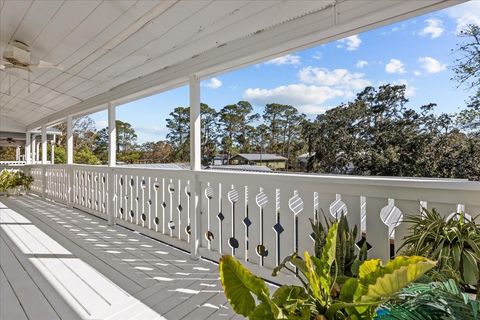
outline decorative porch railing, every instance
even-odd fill
[[[350,224],[359,226],[362,232],[358,236],[358,242],[363,235],[372,247],[369,251],[369,257],[388,259],[392,252],[392,246],[399,247],[408,227],[400,221],[405,214],[420,214],[420,206],[437,209],[445,215],[461,211],[473,215],[480,213],[480,183],[448,179],[366,177],[323,175],[233,172],[223,171],[200,171],[153,169],[76,165],[33,165],[25,167],[34,178],[31,192],[106,218],[109,212],[113,212],[117,223],[134,229],[185,250],[191,250],[194,230],[201,230],[197,233],[200,255],[212,259],[218,259],[221,254],[231,254],[266,271],[274,267],[287,255],[295,251],[311,250],[313,243],[309,219],[314,219],[318,214],[323,221],[322,211],[329,218],[345,214]],[[195,211],[189,198],[198,194],[199,219],[194,219]],[[200,225],[194,226],[195,220]]]

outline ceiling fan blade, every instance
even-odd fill
[[[57,69],[63,71],[63,67],[61,65],[57,65],[52,63],[40,60],[38,64],[33,64],[29,65],[29,67],[40,68],[50,68]]]

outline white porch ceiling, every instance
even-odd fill
[[[24,131],[38,126],[43,123],[56,121],[69,114],[81,113],[103,105],[109,101],[147,94],[183,83],[191,73],[206,76],[279,55],[416,15],[462,2],[461,0],[418,0],[414,1],[392,0],[230,0],[161,1],[141,0],[104,1],[96,0],[66,0],[9,1],[0,0],[0,54],[10,40],[19,40],[30,45],[33,61],[43,60],[62,65],[63,71],[52,69],[35,69],[31,75],[30,93],[26,72],[16,72],[8,76],[4,70],[0,70],[0,131]]]

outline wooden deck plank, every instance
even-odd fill
[[[11,319],[26,320],[28,319],[22,307],[1,268],[0,269],[0,319]]]
[[[120,226],[111,227],[106,225],[106,221],[85,212],[32,196],[21,196],[23,197],[1,199],[4,205],[20,215],[9,216],[9,220],[25,218],[36,226],[44,233],[63,247],[98,271],[133,296],[127,300],[122,300],[122,304],[104,314],[105,319],[118,316],[121,318],[142,319],[144,315],[161,315],[168,319],[205,319],[209,317],[220,319],[238,318],[228,306],[220,284],[217,265],[207,260],[191,260],[189,254],[143,235]],[[37,232],[30,232],[32,239],[41,239],[43,235]],[[71,270],[77,269],[74,265],[70,265]],[[94,289],[94,283],[88,283]],[[40,250],[36,247],[30,250]],[[141,305],[152,308],[147,309]]]
[[[50,303],[29,275],[4,241],[4,237],[3,233],[0,233],[0,255],[1,267],[6,277],[9,281],[28,318],[33,319],[61,319]]]

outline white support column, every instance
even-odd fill
[[[31,135],[30,131],[27,131],[26,134],[25,152],[25,158],[26,164],[30,164],[32,163],[31,154]]]
[[[190,76],[190,166],[192,171],[197,171],[201,169],[201,125],[200,102],[200,79],[195,75]]]
[[[51,164],[53,164],[56,162],[54,161],[55,155],[55,150],[56,136],[54,133],[53,136],[51,143]]]
[[[42,159],[41,157],[42,164],[47,164],[47,145],[48,141],[47,140],[47,136],[46,129],[47,129],[46,125],[43,125],[41,129],[41,136],[42,154]]]
[[[115,205],[116,201],[115,184],[115,173],[114,169],[116,165],[116,106],[112,103],[108,103],[108,135],[109,139],[108,154],[108,164],[109,168],[108,177],[108,198],[107,205],[108,225],[115,225]]]
[[[116,107],[113,103],[109,103],[108,108],[108,126],[109,140],[108,159],[108,163],[109,167],[115,167],[116,165],[116,111]]]
[[[73,134],[72,117],[70,114],[67,118],[67,137],[66,135],[67,143],[67,164],[73,164]]]
[[[31,150],[32,155],[32,159],[31,163],[36,163],[37,147],[36,139],[36,135],[33,135],[32,141],[31,144],[32,152]]]
[[[36,141],[35,144],[36,144],[35,159],[36,163],[38,163],[40,158],[39,159],[40,155],[40,143]]]
[[[66,131],[67,151],[66,149],[67,157],[67,174],[68,176],[67,181],[68,185],[67,194],[68,192],[67,199],[67,206],[72,207],[74,196],[74,178],[73,165],[72,167],[73,161],[73,134],[72,115],[68,115],[66,120],[67,132]]]
[[[16,149],[16,161],[20,161],[20,146],[17,146]]]
[[[191,248],[190,251],[192,259],[198,259],[199,255],[199,250],[202,230],[201,225],[201,185],[198,174],[197,172],[201,170],[201,125],[200,102],[200,81],[199,77],[195,75],[191,75],[190,78],[190,156],[190,167],[192,171],[190,202],[190,208],[194,211],[190,222],[192,233],[190,239]]]

